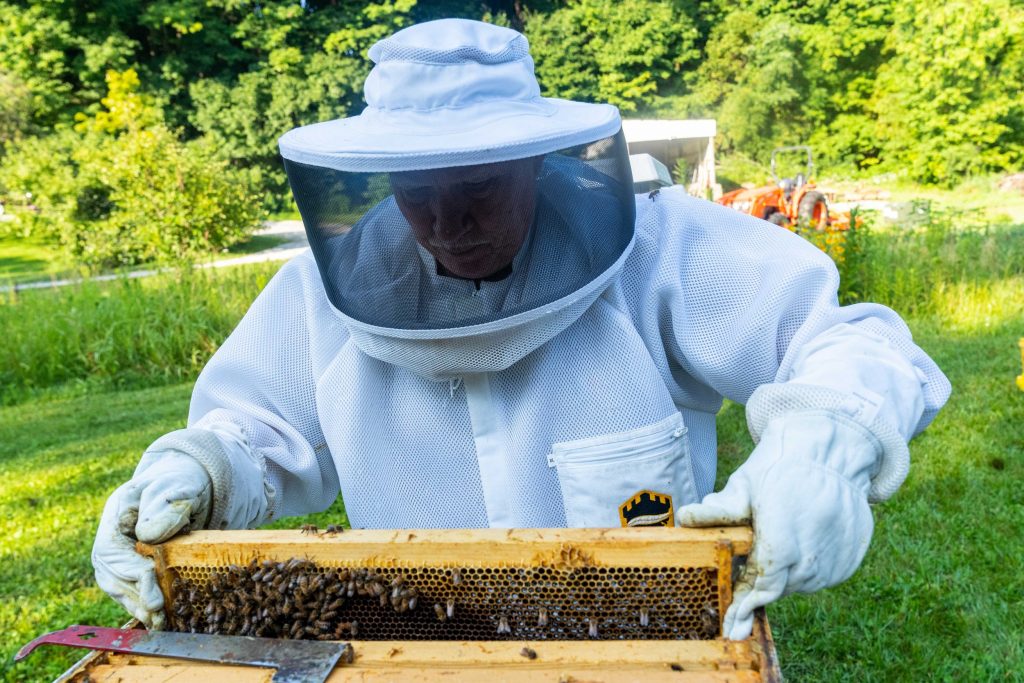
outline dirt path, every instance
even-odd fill
[[[253,233],[257,236],[275,236],[286,240],[280,244],[269,249],[246,255],[198,264],[196,268],[217,268],[272,261],[282,261],[290,259],[308,248],[308,244],[302,223],[298,220],[266,221],[265,227]],[[0,286],[0,293],[4,292],[67,286],[82,282],[83,278],[70,278]],[[123,278],[138,278],[151,276],[168,269],[146,269],[117,274],[107,274],[88,278],[93,281],[108,281]]]

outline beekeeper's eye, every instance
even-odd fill
[[[476,199],[483,199],[491,195],[498,183],[496,177],[492,177],[486,179],[475,181],[466,182],[462,183],[462,187],[467,196]]]
[[[419,206],[427,203],[431,197],[432,191],[429,187],[417,186],[401,187],[396,188],[398,194],[401,200],[407,204]]]

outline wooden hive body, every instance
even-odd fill
[[[641,529],[528,529],[347,531],[337,534],[266,531],[199,532],[141,550],[154,558],[167,605],[176,606],[187,600],[179,593],[210,582],[216,573],[286,563],[296,557],[309,561],[317,572],[370,571],[377,581],[415,590],[419,605],[398,613],[370,593],[350,599],[334,618],[345,623],[358,618],[358,634],[348,639],[355,648],[355,663],[337,668],[330,680],[527,680],[571,680],[778,681],[771,633],[761,613],[751,639],[735,642],[719,638],[722,617],[730,602],[735,558],[750,551],[750,528],[681,529],[645,528]],[[100,654],[67,675],[70,681],[87,671],[94,681],[113,674],[124,680],[200,680],[216,674],[221,681],[270,680],[267,670]],[[439,619],[433,607],[455,605],[452,619]],[[218,631],[219,626],[202,622],[197,630]],[[172,624],[179,630],[188,630],[188,620]],[[327,630],[320,638],[334,638]]]

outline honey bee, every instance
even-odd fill
[[[497,635],[511,634],[511,628],[508,621],[507,617],[505,615],[501,615],[498,623],[497,630]]]
[[[382,593],[379,597],[380,607],[386,607],[388,603],[388,596],[386,593]]]
[[[545,628],[548,624],[548,609],[541,607],[538,612],[537,626],[540,628]]]
[[[457,586],[461,584],[462,580],[461,570],[457,568],[453,568],[451,571],[451,581],[453,586]]]
[[[318,529],[316,525],[312,524],[303,524],[301,527],[301,533],[314,535],[318,533]]]
[[[418,596],[414,595],[408,599],[408,610],[415,610],[417,602],[417,597]]]
[[[714,636],[717,632],[718,626],[718,611],[710,602],[706,602],[701,613],[701,618],[705,633],[710,637]]]
[[[454,617],[455,609],[455,598],[448,598],[446,608],[446,616],[450,619]]]
[[[297,621],[292,624],[289,634],[291,638],[298,638],[303,627],[302,622]]]
[[[349,624],[349,629],[351,637],[355,638],[358,634],[358,623],[355,619]]]
[[[342,533],[344,529],[341,525],[332,524],[328,524],[322,535],[333,535]]]
[[[588,636],[591,638],[598,638],[598,624],[595,618],[591,617],[588,621]]]
[[[443,622],[446,620],[446,613],[443,607],[439,603],[435,603],[433,607],[436,616],[438,621]],[[501,632],[499,629],[499,633]]]
[[[649,611],[647,607],[641,607],[639,613],[639,622],[640,626],[645,628],[649,626]]]
[[[684,670],[683,666],[677,663],[671,663],[669,666],[672,671],[681,672]]]
[[[533,660],[537,659],[537,655],[536,651],[528,647],[523,647],[521,651],[520,650],[520,655],[528,659]]]

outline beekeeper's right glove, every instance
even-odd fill
[[[92,560],[98,585],[130,613],[149,627],[158,630],[163,628],[163,597],[156,580],[153,560],[139,555],[135,550],[135,539],[148,543],[159,543],[172,537],[187,525],[202,528],[209,518],[212,483],[207,471],[191,456],[175,451],[164,451],[143,467],[151,453],[147,453],[132,479],[118,488],[110,497],[105,505],[92,552]]]
[[[186,528],[243,528],[261,523],[270,516],[274,490],[266,483],[264,462],[249,450],[246,438],[234,424],[225,423],[210,429],[186,429],[160,437],[143,455],[132,479],[115,490],[106,503],[92,551],[94,570],[98,585],[130,613],[151,628],[158,630],[164,628],[163,597],[157,583],[153,561],[135,552],[135,541],[161,544]]]

